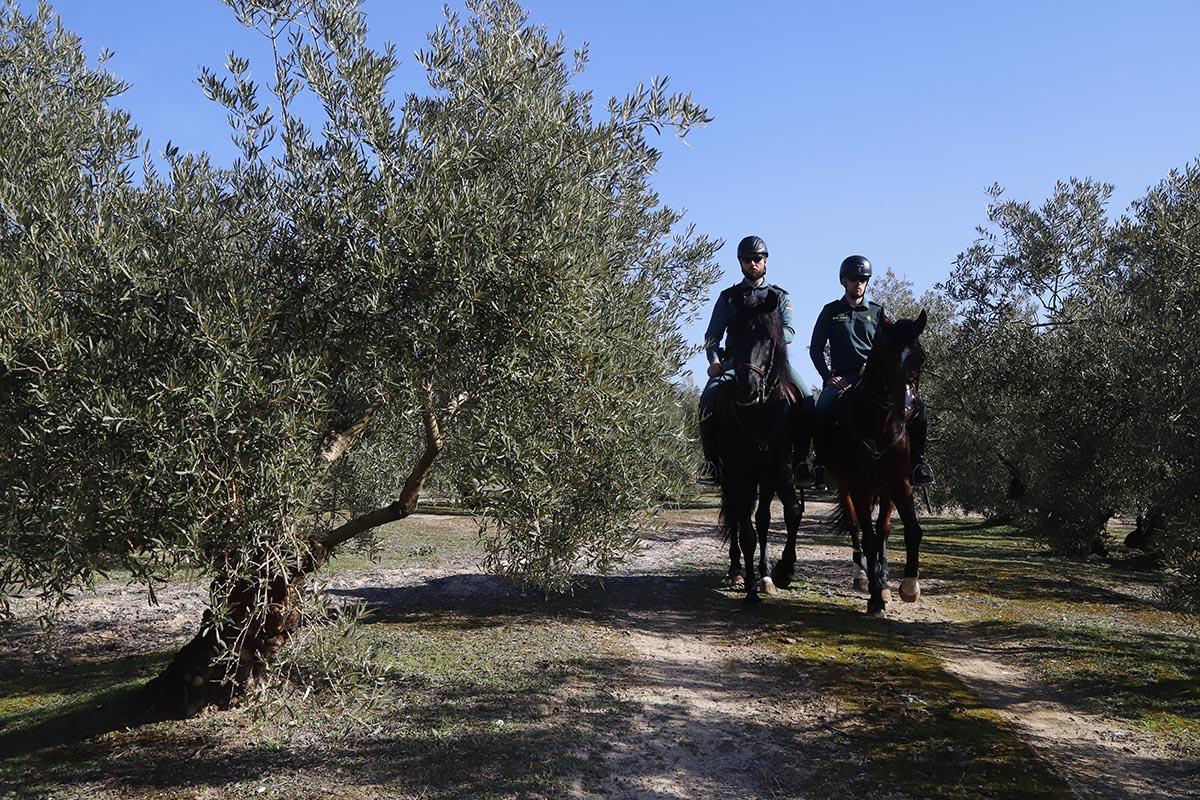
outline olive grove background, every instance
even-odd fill
[[[873,296],[902,317],[924,305],[933,320],[922,339],[930,353],[922,386],[931,410],[931,452],[940,482],[930,494],[940,501],[999,520],[1010,520],[1039,535],[1060,552],[1081,555],[1104,551],[1103,528],[1115,514],[1137,522],[1137,545],[1161,554],[1172,575],[1163,592],[1171,603],[1195,609],[1200,603],[1200,539],[1193,521],[1200,506],[1197,436],[1200,424],[1200,380],[1195,340],[1200,262],[1200,161],[1172,172],[1116,219],[1106,206],[1112,187],[1090,179],[1061,182],[1041,207],[1009,199],[995,186],[987,219],[946,280],[918,299],[903,279],[888,275],[873,288]]]
[[[395,53],[367,48],[365,21],[356,0],[227,0],[230,11],[273,43],[274,63],[252,65],[237,56],[200,79],[209,98],[225,107],[242,155],[228,168],[170,146],[156,159],[119,103],[122,81],[88,60],[47,4],[28,15],[9,0],[0,9],[0,598],[37,592],[53,608],[109,570],[125,569],[149,591],[184,567],[211,580],[209,612],[158,686],[181,714],[230,699],[254,684],[304,616],[303,583],[340,547],[372,548],[378,526],[410,514],[431,487],[473,510],[492,570],[549,589],[563,589],[578,569],[605,570],[625,554],[657,505],[692,492],[695,391],[672,382],[695,347],[681,333],[718,276],[715,241],[693,230],[651,188],[658,133],[684,134],[710,120],[705,108],[657,80],[603,106],[577,85],[588,58],[532,25],[513,0],[477,0],[432,33],[420,57],[429,85],[392,91]],[[1026,526],[1063,553],[1094,553],[1112,516],[1136,517],[1147,545],[1164,554],[1173,602],[1200,608],[1196,432],[1200,423],[1196,347],[1200,163],[1172,172],[1120,217],[1106,207],[1111,188],[1093,180],[1065,181],[1037,208],[995,192],[985,221],[942,283],[920,297],[897,275],[878,278],[871,290],[897,317],[928,309],[926,377],[937,502]]]

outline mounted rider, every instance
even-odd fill
[[[734,380],[733,366],[725,360],[720,346],[733,319],[735,297],[752,293],[776,293],[783,329],[785,343],[790,343],[795,335],[791,304],[787,291],[765,280],[769,250],[761,237],[751,235],[743,238],[737,246],[737,256],[744,279],[722,291],[718,297],[705,336],[705,348],[709,364],[707,370],[708,380],[700,396],[699,409],[699,429],[704,458],[700,465],[698,481],[711,486],[719,480],[718,427],[719,421],[716,412],[716,396],[720,387]],[[803,395],[805,407],[811,408],[812,402],[811,392],[789,366],[790,380]]]
[[[842,261],[839,271],[839,279],[844,289],[844,296],[824,306],[815,323],[809,349],[812,362],[823,380],[823,388],[816,404],[813,427],[823,423],[837,397],[860,380],[875,339],[877,329],[885,315],[883,305],[865,299],[866,287],[872,275],[871,263],[865,256],[852,255]],[[926,409],[922,398],[913,396],[914,412],[906,424],[913,467],[912,482],[914,486],[928,485],[936,482],[931,469],[925,462],[927,427]],[[820,471],[807,460],[811,436],[806,436],[799,446],[800,462],[797,467],[797,483],[802,486],[812,485]],[[825,352],[827,343],[829,348],[828,361]]]

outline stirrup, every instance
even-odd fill
[[[811,461],[805,460],[795,465],[793,472],[793,477],[795,485],[802,488],[809,488],[817,485],[816,475],[816,471]]]
[[[719,486],[719,467],[715,462],[705,459],[700,462],[697,471],[696,484],[704,486]]]
[[[917,463],[913,469],[912,482],[913,486],[928,486],[937,482],[930,467],[922,461]]]

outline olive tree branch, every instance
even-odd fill
[[[463,392],[451,400],[440,416],[434,400],[433,384],[430,380],[423,383],[426,394],[426,400],[423,411],[425,434],[425,447],[409,474],[397,499],[388,505],[368,512],[352,519],[326,533],[315,542],[316,557],[318,562],[327,556],[332,549],[367,530],[407,517],[415,511],[421,490],[428,474],[445,445],[445,433],[458,409],[468,397],[468,392]]]
[[[333,463],[345,453],[356,438],[366,427],[376,412],[383,405],[384,399],[380,397],[371,403],[360,417],[343,430],[331,432],[330,436],[320,451],[319,458],[328,465]]]

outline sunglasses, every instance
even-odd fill
[[[860,283],[867,284],[870,278],[865,277],[856,277],[848,276],[844,279],[851,283]]]
[[[757,263],[766,259],[768,255],[764,254],[756,254],[752,255],[740,257],[740,261],[744,263]]]

